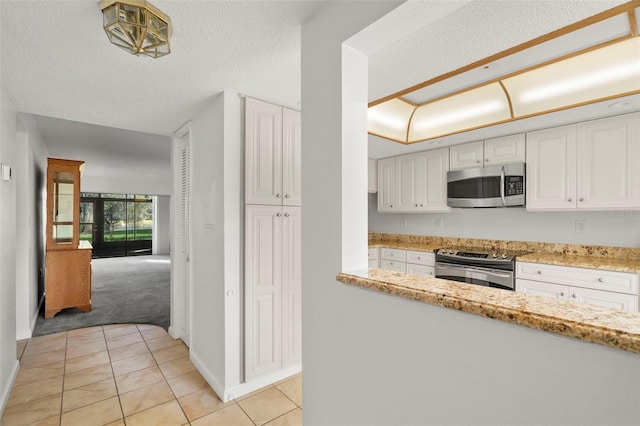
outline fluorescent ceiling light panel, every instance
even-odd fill
[[[402,142],[406,142],[407,129],[408,123],[415,109],[415,105],[406,102],[398,98],[395,98],[372,107],[368,108],[368,132],[372,134],[380,136],[397,141]]]
[[[419,106],[413,116],[409,125],[408,143],[412,143],[483,126],[492,123],[509,120],[511,116],[508,101],[504,92],[499,83],[493,83]]]
[[[515,116],[526,116],[546,111],[554,110],[640,90],[640,38],[636,37],[611,45],[597,49],[502,80],[511,97]]]

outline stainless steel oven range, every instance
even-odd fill
[[[438,278],[515,291],[515,254],[500,252],[489,252],[476,248],[464,249],[443,248],[435,250],[435,277]]]

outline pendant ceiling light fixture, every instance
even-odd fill
[[[172,30],[171,23],[169,17],[145,0],[128,0],[124,1],[108,0],[101,0],[100,5],[103,15],[103,27],[111,43],[134,55],[144,55],[157,58],[170,54],[169,40]]]
[[[640,0],[634,0],[617,7],[470,65],[443,76],[438,77],[369,104],[368,115],[368,133],[399,143],[411,144],[476,129],[640,93]],[[519,64],[522,68],[509,70]],[[466,87],[456,91],[454,87]]]

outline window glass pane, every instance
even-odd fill
[[[125,194],[120,194],[104,193],[106,194],[101,194],[101,197],[107,199],[126,199],[127,195]]]
[[[80,217],[80,240],[88,241],[93,244],[94,216],[94,202],[81,202]]]
[[[104,241],[124,241],[127,235],[126,222],[126,202],[122,201],[104,201]]]
[[[148,202],[135,202],[135,233],[134,240],[152,240],[152,203]]]
[[[93,193],[81,192],[80,195],[81,198],[99,198],[101,194],[97,193]]]

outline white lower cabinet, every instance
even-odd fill
[[[434,253],[428,252],[417,251],[386,248],[380,248],[380,268],[382,269],[422,276],[434,277],[434,271],[435,257]]]
[[[300,363],[301,355],[301,207],[288,207],[251,205],[246,207],[245,218],[245,372],[247,380]]]
[[[517,262],[516,278],[516,291],[523,293],[583,303],[591,304],[635,312],[639,311],[639,303],[638,274],[569,267],[521,262]]]
[[[379,250],[378,248],[369,248],[368,251],[368,267],[371,268],[379,268],[379,258],[378,254]]]

